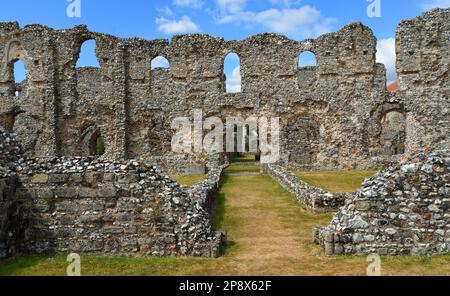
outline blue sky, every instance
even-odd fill
[[[203,33],[230,39],[243,39],[251,35],[264,32],[277,32],[297,40],[316,37],[323,33],[335,31],[349,23],[359,21],[372,28],[379,41],[377,59],[388,67],[388,80],[395,79],[394,63],[395,59],[394,40],[396,27],[401,20],[416,17],[425,11],[434,7],[450,7],[450,0],[343,0],[339,1],[321,0],[149,0],[131,0],[127,1],[107,0],[48,0],[44,1],[28,0],[2,0],[2,8],[0,12],[0,22],[18,20],[21,26],[36,23],[43,24],[57,29],[70,28],[78,24],[86,24],[90,30],[115,35],[121,37],[142,37],[147,39],[170,38],[173,34],[184,33]],[[367,8],[374,1],[381,1],[381,17],[371,17],[367,16]],[[68,6],[80,1],[81,17],[68,17],[67,12]],[[239,63],[234,57],[226,66],[226,75],[239,74],[236,68]],[[83,52],[78,65],[95,65],[95,57]],[[87,45],[84,49],[88,52],[93,50],[92,45]],[[239,76],[233,78],[238,81]]]

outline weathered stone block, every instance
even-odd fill
[[[79,210],[79,206],[77,203],[77,202],[69,200],[66,200],[62,201],[56,201],[55,204],[55,210],[58,212],[73,213],[77,213]]]
[[[59,187],[54,190],[54,194],[55,198],[71,198],[76,199],[78,196],[78,187]]]
[[[95,198],[97,195],[97,191],[99,190],[89,187],[85,187],[83,186],[78,188],[78,196],[81,198]]]
[[[50,188],[35,188],[34,190],[33,188],[34,195],[36,198],[43,199],[50,199],[54,197],[54,194],[52,189]]]
[[[111,198],[116,197],[117,191],[115,187],[111,185],[109,186],[102,186],[97,189],[97,197],[102,198]]]
[[[31,182],[34,184],[44,184],[48,182],[49,180],[49,175],[45,174],[36,174],[32,177]]]
[[[100,223],[104,220],[102,220],[102,215],[100,214],[87,214],[85,215],[81,215],[79,219],[81,223],[89,224],[90,223]]]
[[[84,182],[85,182],[90,185],[94,185],[98,183],[98,182],[102,180],[102,174],[95,172],[86,172],[84,176]]]
[[[138,175],[132,174],[121,174],[117,176],[117,182],[121,184],[128,184],[135,183],[139,182],[140,179]]]
[[[62,184],[67,183],[69,178],[69,174],[64,174],[66,173],[59,174],[53,173],[48,175],[48,181],[49,183],[58,184]]]
[[[83,174],[79,173],[73,173],[75,174],[71,174],[70,173],[69,178],[68,182],[71,184],[78,185],[81,183],[82,183],[83,179]]]

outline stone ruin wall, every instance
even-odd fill
[[[76,252],[91,254],[134,256],[158,256],[181,255],[212,257],[218,257],[226,234],[222,231],[213,229],[211,225],[210,212],[222,178],[223,167],[212,168],[203,181],[189,188],[182,187],[156,167],[143,164],[133,160],[118,162],[100,160],[93,157],[82,157],[26,159],[14,134],[9,134],[0,127],[0,259],[18,254],[52,252]]]
[[[173,132],[170,127],[171,119],[180,116],[192,117],[192,109],[203,109],[204,117],[217,116],[225,119],[228,115],[281,117],[282,161],[315,168],[346,168],[371,166],[370,157],[393,154],[383,147],[381,118],[391,110],[402,112],[406,118],[406,151],[448,144],[448,20],[449,9],[432,11],[417,19],[401,23],[397,35],[398,68],[400,76],[400,89],[393,99],[386,91],[384,66],[375,62],[376,40],[371,30],[360,23],[351,24],[335,33],[326,34],[314,40],[294,41],[275,34],[263,34],[250,37],[242,41],[229,41],[205,35],[189,35],[175,36],[170,42],[166,40],[121,39],[109,35],[90,32],[84,25],[67,30],[55,30],[39,25],[31,25],[20,28],[17,23],[0,23],[0,123],[10,131],[17,133],[26,150],[34,156],[84,156],[92,154],[93,139],[100,134],[106,141],[106,159],[137,159],[162,165],[172,170],[188,171],[191,164],[201,164],[209,161],[205,155],[176,155],[171,152],[170,143]],[[223,70],[224,58],[230,52],[238,53],[241,63],[242,93],[226,94]],[[91,39],[97,41],[96,54],[101,68],[75,68],[82,43]],[[20,95],[16,98],[12,64],[18,59],[24,60],[28,78],[22,83]],[[316,53],[317,67],[298,68],[298,54],[308,50]],[[164,56],[170,61],[170,69],[151,70],[149,61],[158,56]]]
[[[21,222],[14,219],[17,209],[15,199],[15,190],[17,185],[17,181],[15,177],[0,177],[0,258],[6,257],[15,252],[16,243],[11,231],[10,230],[13,224],[19,223]]]
[[[285,167],[279,165],[269,164],[264,169],[271,178],[282,186],[286,190],[294,195],[300,203],[313,213],[318,213],[335,212],[344,205],[345,200],[350,197],[350,193],[332,193],[309,184],[303,181]]]
[[[210,208],[221,179],[221,169],[212,170],[204,181],[189,189],[180,186],[156,168],[142,166],[133,162],[124,164],[99,162],[84,158],[55,159],[51,162],[46,161],[30,163],[26,173],[19,174],[17,178],[0,179],[0,191],[3,195],[0,204],[0,258],[22,253],[76,252],[87,254],[134,256],[191,256],[218,257],[225,238],[224,232],[212,229],[210,219]],[[49,166],[57,166],[56,170]]]
[[[399,76],[399,88],[396,95],[404,107],[406,114],[406,146],[409,150],[414,151],[432,147],[449,149],[450,145],[450,102],[449,98],[450,86],[449,76],[450,58],[450,9],[444,10],[435,10],[427,13],[415,19],[401,22],[397,31],[396,41],[397,51],[397,69]]]
[[[392,155],[392,141],[383,129],[383,119],[391,110],[405,116],[405,148],[408,153],[418,149],[449,148],[448,51],[449,13],[448,9],[429,12],[416,19],[401,23],[397,33],[397,52],[400,89],[392,96],[385,91],[385,67],[375,62],[376,39],[370,29],[358,23],[349,25],[337,32],[324,35],[315,40],[295,41],[273,34],[257,35],[242,41],[228,41],[204,35],[175,36],[170,43],[165,40],[122,39],[90,32],[83,25],[69,30],[54,30],[37,24],[20,28],[17,23],[0,23],[0,125],[16,133],[30,160],[25,162],[20,150],[9,145],[11,138],[1,130],[0,161],[0,257],[22,252],[78,250],[83,252],[134,255],[188,255],[217,256],[224,234],[211,229],[208,210],[220,182],[221,170],[212,169],[205,181],[187,191],[147,164],[159,163],[172,170],[189,170],[205,162],[218,161],[204,156],[181,156],[170,153],[171,119],[178,116],[191,116],[192,109],[202,109],[205,116],[280,116],[282,125],[282,155],[285,162],[313,168],[345,168],[371,166],[371,157]],[[315,233],[317,242],[331,246],[335,253],[357,253],[367,251],[358,243],[372,242],[373,234],[361,228],[354,242],[334,229]],[[222,60],[230,52],[237,52],[241,58],[242,93],[226,94]],[[100,68],[75,68],[81,44],[88,39],[96,39]],[[448,200],[444,199],[436,208],[427,203],[420,206],[419,211],[438,213],[425,216],[437,220],[448,219]],[[418,253],[442,252],[448,240],[448,230],[443,235],[441,226],[432,228],[439,244],[417,249]],[[315,52],[318,63],[317,67],[297,68],[298,53],[306,50]],[[13,81],[13,64],[18,58],[25,62],[28,78],[18,86]],[[104,160],[93,160],[92,141],[98,134],[107,140]],[[166,56],[172,66],[168,69],[150,70],[150,61],[157,56]],[[142,161],[146,170],[138,173],[121,167],[131,158]],[[151,211],[158,205],[162,206],[160,224],[151,222]],[[432,188],[434,194],[449,189],[442,182]],[[390,254],[414,251],[393,245]],[[98,162],[100,170],[93,169],[90,161]],[[404,239],[408,232],[401,232],[397,239]],[[74,160],[87,162],[78,168]],[[391,212],[401,211],[399,204]],[[376,215],[370,211],[365,216]]]
[[[334,216],[330,224],[324,227],[313,230],[315,242],[323,247],[327,255],[339,255],[343,254],[354,255],[377,253],[381,255],[418,255],[423,256],[441,253],[450,253],[450,151],[436,151],[428,154],[420,153],[377,174],[364,182],[362,188],[347,199],[344,204]]]

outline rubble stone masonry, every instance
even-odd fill
[[[449,253],[449,218],[450,110],[449,89],[450,9],[435,9],[411,20],[401,22],[397,30],[396,43],[399,89],[392,94],[387,92],[384,66],[376,62],[376,39],[371,29],[360,23],[352,23],[333,33],[325,34],[315,39],[296,41],[278,34],[260,34],[238,41],[197,34],[175,36],[170,40],[121,39],[110,35],[91,32],[84,26],[63,30],[56,30],[40,25],[28,25],[21,28],[17,22],[0,23],[0,127],[0,203],[0,258],[26,252],[78,252],[96,254],[139,256],[193,255],[217,257],[226,234],[211,227],[210,210],[218,189],[228,155],[180,154],[171,151],[172,120],[177,117],[192,117],[193,109],[202,110],[204,118],[217,115],[224,123],[227,116],[280,117],[281,160],[268,171],[273,177],[313,210],[335,210],[342,205],[329,226],[314,230],[315,241],[323,246],[327,254],[360,254],[374,251],[384,255]],[[358,192],[344,196],[333,196],[316,188],[305,186],[287,172],[287,167],[309,169],[340,169],[365,168],[389,164],[403,154],[411,155],[420,150],[419,154],[406,162],[392,166],[366,182]],[[242,92],[230,94],[225,89],[224,59],[231,51],[239,55],[242,80]],[[76,68],[82,44],[88,40],[96,40],[96,54],[100,67]],[[168,172],[209,173],[204,181],[190,188],[181,187],[158,167]],[[317,65],[312,67],[298,67],[299,53],[310,51],[316,55]],[[24,61],[27,72],[26,80],[16,84],[14,78],[14,62]],[[151,69],[150,62],[158,56],[166,57],[170,63],[169,69]],[[104,154],[99,158],[99,145],[104,140]]]
[[[341,169],[371,166],[371,157],[388,156],[413,150],[449,147],[448,53],[449,9],[436,9],[412,20],[401,22],[397,32],[397,67],[400,77],[400,90],[392,97],[386,90],[385,67],[375,61],[376,39],[369,28],[360,23],[353,23],[334,33],[325,34],[313,40],[294,41],[278,34],[259,34],[240,41],[227,41],[221,38],[198,34],[174,36],[172,40],[121,39],[110,35],[91,32],[84,26],[58,31],[41,25],[28,25],[22,28],[15,22],[0,24],[0,125],[17,134],[26,151],[33,156],[87,156],[95,154],[95,140],[101,136],[105,141],[106,157],[117,160],[136,159],[163,166],[172,171],[190,171],[189,166],[218,164],[204,155],[179,155],[171,151],[171,140],[174,132],[169,125],[176,116],[191,117],[193,109],[202,109],[204,117],[217,116],[224,120],[228,116],[254,116],[281,117],[281,161],[309,168]],[[241,62],[242,92],[230,94],[225,90],[224,57],[231,52],[237,53]],[[88,40],[96,40],[96,54],[100,68],[76,68],[82,43]],[[15,85],[13,65],[18,60],[24,61],[28,78],[19,85]],[[299,53],[310,51],[316,55],[317,67],[298,67]],[[170,63],[169,69],[151,69],[150,62],[157,56],[166,57]],[[395,111],[399,116],[388,116]]]

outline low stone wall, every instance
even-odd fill
[[[163,169],[166,172],[171,174],[188,175],[200,175],[206,173],[206,166],[203,159],[197,159],[193,158],[185,159],[180,159],[180,157],[174,156],[166,156],[160,157],[155,156],[151,157],[148,157],[147,163],[149,163]]]
[[[221,167],[211,168],[209,171],[205,179],[189,188],[188,192],[191,199],[197,203],[203,208],[208,210],[208,212],[211,212],[214,201],[217,196],[224,173],[225,166],[219,166]]]
[[[211,229],[209,208],[214,198],[222,173],[222,168],[218,168],[210,172],[206,180],[188,191],[155,167],[148,167],[133,161],[123,164],[103,162],[87,158],[72,158],[66,159],[35,160],[28,162],[22,170],[29,173],[19,175],[17,189],[12,204],[22,204],[24,209],[19,217],[21,228],[17,227],[15,232],[25,234],[18,240],[15,235],[2,238],[2,242],[7,244],[11,241],[17,241],[17,250],[25,253],[56,252],[76,252],[92,254],[138,256],[162,256],[181,255],[215,257],[219,256],[220,247],[224,239],[224,233]],[[8,207],[2,204],[2,211]]]
[[[284,188],[295,196],[300,202],[306,206],[313,212],[326,212],[337,211],[339,207],[343,206],[346,198],[349,194],[333,194],[322,189],[312,186],[301,180],[296,176],[290,172],[285,167],[278,165],[272,164],[265,166],[265,169],[270,176]]]
[[[364,183],[361,190],[352,194],[328,226],[314,230],[314,240],[324,248],[327,255],[379,253],[381,255],[426,255],[450,252],[450,151],[439,151],[427,155],[422,153],[416,155],[407,161],[396,165],[376,175]]]

